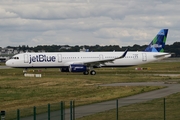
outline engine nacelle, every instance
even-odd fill
[[[87,67],[85,65],[77,64],[71,64],[69,67],[69,71],[72,72],[83,72],[87,71]]]

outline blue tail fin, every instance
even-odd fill
[[[145,50],[147,52],[164,52],[164,49],[167,36],[168,32],[168,29],[161,29],[159,32],[152,41],[149,45]]]

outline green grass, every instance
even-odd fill
[[[107,87],[97,86],[100,84],[112,83],[121,82],[133,82],[166,81],[175,81],[179,82],[180,76],[160,76],[154,74],[180,74],[180,66],[179,62],[159,62],[157,63],[152,63],[140,66],[139,67],[150,68],[147,70],[140,70],[142,71],[135,70],[135,67],[123,68],[105,68],[97,69],[97,75],[93,76],[89,75],[82,75],[82,73],[62,73],[57,69],[43,69],[39,72],[37,69],[33,70],[32,69],[27,73],[35,73],[42,74],[42,78],[38,78],[24,77],[22,73],[22,69],[0,69],[0,108],[5,108],[4,110],[11,112],[9,113],[16,111],[16,109],[20,109],[24,111],[29,111],[26,113],[32,113],[32,107],[37,105],[39,109],[38,113],[44,112],[43,109],[47,106],[48,103],[55,104],[61,101],[65,101],[69,103],[70,100],[78,101],[76,105],[81,105],[93,103],[110,100],[132,95],[163,88],[160,86],[153,87],[143,86],[139,87],[137,86],[125,87],[127,86],[117,87]],[[45,107],[40,107],[44,105]]]
[[[168,120],[179,120],[180,114],[179,116],[180,106],[180,100],[179,102],[180,97],[180,93],[175,93],[175,94],[168,96],[165,99],[165,105],[164,102],[164,98],[157,99],[146,102],[135,104],[130,105],[118,108],[118,116],[119,120],[158,120],[163,120],[164,118],[164,105],[165,107],[165,118]],[[76,119],[78,120],[116,120],[117,110],[115,109],[111,110],[110,110],[92,115]],[[120,103],[118,104],[122,104],[124,103]]]
[[[0,66],[4,66],[6,64],[4,62],[0,62]]]

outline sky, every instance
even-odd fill
[[[0,0],[0,47],[12,46],[27,45],[33,47],[39,45],[68,45],[72,46],[79,45],[119,45],[120,47],[125,46],[133,46],[134,44],[143,45],[148,45],[151,41],[159,31],[161,29],[165,28],[169,29],[166,45],[167,44],[171,45],[175,42],[180,42],[180,1],[178,0]]]

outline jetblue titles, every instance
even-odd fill
[[[33,62],[55,62],[56,61],[56,57],[54,56],[49,56],[40,54],[40,55],[31,56],[30,54],[30,58],[29,63],[30,64]]]
[[[151,45],[151,48],[154,48],[152,47],[157,48],[162,48],[162,45],[156,44],[155,44]]]

